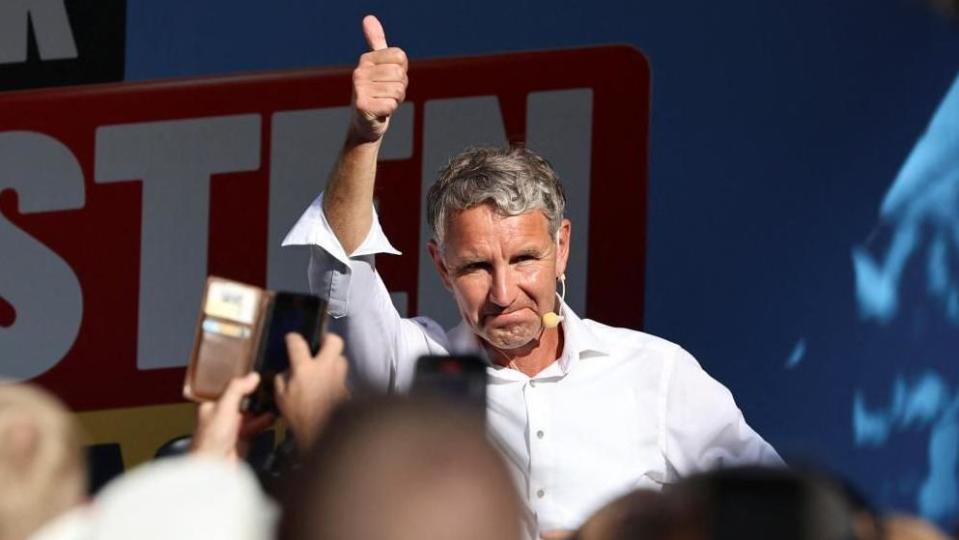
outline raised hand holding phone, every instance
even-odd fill
[[[343,340],[335,334],[327,333],[323,339],[319,352],[313,357],[307,343],[299,333],[289,333],[286,337],[290,368],[287,372],[276,376],[274,381],[276,402],[284,418],[296,437],[299,448],[305,450],[310,447],[321,430],[326,419],[338,404],[350,396],[346,386],[347,362],[343,354]]]
[[[251,439],[272,425],[274,418],[272,413],[252,415],[241,413],[241,402],[256,389],[260,381],[259,373],[253,372],[232,380],[219,400],[203,402],[197,409],[197,427],[192,439],[191,452],[195,454],[234,461],[244,457],[248,443]]]

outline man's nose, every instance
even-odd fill
[[[506,307],[512,304],[516,297],[516,284],[515,277],[510,269],[497,269],[493,271],[492,282],[489,294],[489,298],[492,303],[501,307]]]

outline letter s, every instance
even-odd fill
[[[0,376],[17,380],[31,379],[54,367],[67,353],[76,339],[83,314],[83,300],[79,279],[65,260],[0,215],[0,296],[13,306],[17,316],[9,328],[0,328]],[[85,202],[84,176],[74,154],[58,140],[40,133],[23,131],[0,132],[0,193],[9,187],[18,192],[20,212],[29,213],[83,208]]]

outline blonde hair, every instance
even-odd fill
[[[86,472],[80,432],[68,410],[61,402],[47,392],[31,385],[0,382],[0,540],[19,540],[27,537],[47,522],[81,502],[86,492]]]

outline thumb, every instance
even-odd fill
[[[312,357],[310,353],[310,348],[303,336],[295,332],[287,333],[285,338],[290,367],[290,371],[296,373],[304,363],[311,361]]]
[[[375,51],[387,48],[387,44],[384,30],[379,20],[374,15],[367,15],[363,20],[362,25],[365,38],[370,49]]]
[[[197,411],[198,421],[201,425],[207,423],[214,413],[215,409],[215,403],[208,401],[200,404]]]
[[[287,392],[287,381],[286,374],[281,373],[274,376],[274,392],[277,397],[281,399],[285,397]]]
[[[241,402],[245,396],[253,392],[256,388],[259,382],[259,374],[256,372],[252,372],[241,378],[236,378],[231,381],[226,390],[217,403],[217,411],[224,411],[224,414],[233,414],[239,411]]]

